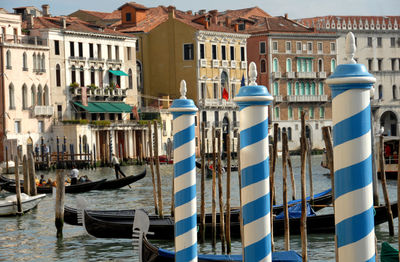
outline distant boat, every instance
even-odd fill
[[[398,250],[393,247],[388,243],[387,242],[383,242],[382,244],[381,251],[381,262],[398,262],[399,260],[399,250]]]
[[[0,216],[7,216],[16,215],[17,213],[17,205],[16,203],[17,199],[16,195],[12,195],[7,197],[3,200],[0,200]],[[34,196],[29,196],[24,193],[21,193],[21,197],[22,207],[23,212],[27,212],[32,209],[36,207],[41,200],[47,195],[43,194],[42,194]]]

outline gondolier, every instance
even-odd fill
[[[112,160],[111,161],[115,169],[115,174],[117,179],[119,179],[119,174],[120,172],[121,176],[126,177],[126,175],[122,172],[120,168],[120,164],[118,159],[113,152],[112,156]]]

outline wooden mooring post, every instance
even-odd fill
[[[23,158],[23,169],[24,187],[24,193],[28,195],[30,195],[30,182],[29,178],[28,161],[26,155],[24,155]]]
[[[306,144],[305,119],[305,112],[302,112],[301,115],[301,197],[302,195],[301,204],[301,210],[302,208],[301,217],[301,232],[302,254],[302,261],[308,261],[307,248],[307,217],[306,194],[306,148]]]
[[[313,190],[313,186],[312,169],[312,149],[311,140],[309,137],[306,141],[307,145],[307,151],[308,169],[309,178],[310,196],[310,201],[311,205],[312,205],[314,201]]]
[[[231,189],[231,141],[229,133],[226,135],[227,145],[227,149],[226,147],[227,153],[227,160],[226,181],[226,234],[227,254],[231,254],[231,236],[230,231],[231,211],[231,203],[230,205],[231,197],[230,193]]]
[[[33,153],[30,153],[28,156],[29,175],[30,187],[30,195],[33,196],[37,195],[37,191],[35,177],[36,179],[35,170],[35,165],[34,160]]]
[[[221,140],[221,133],[219,129],[217,132],[218,153],[218,158],[217,156],[218,162],[218,182],[219,202],[220,222],[220,236],[222,253],[225,253],[225,236],[224,215],[224,207],[223,198],[222,177],[222,168],[221,157],[222,153]]]
[[[201,201],[200,222],[200,242],[203,243],[205,242],[205,191],[205,164],[206,166],[205,159],[205,144],[206,140],[205,139],[205,122],[202,122],[201,127]]]
[[[163,218],[163,209],[162,190],[162,183],[161,178],[159,165],[160,165],[159,159],[158,148],[158,136],[157,125],[157,121],[154,121],[154,146],[154,154],[156,166],[157,185],[158,189],[158,206],[159,214],[160,218]]]
[[[64,213],[64,207],[65,189],[64,178],[64,174],[61,170],[57,170],[56,177],[56,194],[55,215],[55,224],[57,232],[57,238],[62,238],[63,236]]]
[[[290,155],[290,151],[288,149],[287,156],[287,161],[290,174],[291,179],[292,193],[292,200],[296,200],[296,187],[295,178],[294,176],[292,164]]]
[[[149,160],[152,178],[153,192],[153,198],[155,210],[155,214],[158,215],[159,213],[158,209],[157,192],[155,179],[154,168],[154,161],[152,147],[153,149],[152,134],[151,124],[149,120],[148,125],[148,136],[149,152],[149,156],[150,154]],[[171,215],[173,212],[171,207],[171,209]],[[174,195],[174,192],[172,192],[172,195]]]
[[[15,169],[14,167],[15,173],[15,179],[16,195],[17,215],[22,215],[23,213],[21,198],[21,191],[19,175],[19,170],[18,165],[19,167],[19,161],[18,156],[16,156],[14,157]]]
[[[216,135],[215,131],[215,127],[213,127],[212,130],[212,142],[213,158],[212,177],[212,246],[215,250],[216,244],[216,169],[217,165],[216,160],[216,150],[215,139]]]
[[[287,136],[286,132],[282,132],[282,159],[283,181],[283,198],[284,220],[284,229],[285,249],[286,251],[290,250],[290,241],[289,220],[288,204],[287,193],[287,163],[288,147],[288,143]]]

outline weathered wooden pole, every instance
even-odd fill
[[[312,149],[311,140],[309,137],[306,142],[307,144],[307,151],[308,169],[309,178],[310,196],[310,202],[312,206],[314,201],[313,190],[313,186],[312,169]]]
[[[283,198],[284,220],[284,229],[285,249],[286,251],[290,250],[290,241],[289,220],[288,204],[287,193],[287,163],[288,147],[288,143],[287,136],[286,132],[282,132],[282,159],[283,181]]]
[[[56,142],[57,156],[57,160],[56,167],[58,165],[59,159],[59,136],[56,136]]]
[[[201,242],[205,242],[205,164],[206,166],[205,159],[205,122],[202,122],[201,127],[201,203],[200,224],[200,240]]]
[[[64,203],[65,193],[64,174],[61,170],[57,170],[56,177],[56,194],[55,215],[55,224],[57,231],[57,238],[62,238],[63,236],[64,213]]]
[[[287,160],[287,161],[289,169],[291,179],[292,193],[292,200],[295,200],[296,198],[296,186],[295,179],[293,171],[291,159],[290,155],[290,151],[288,149]]]
[[[157,184],[158,192],[158,201],[159,215],[162,219],[163,217],[163,209],[162,190],[162,183],[161,178],[159,165],[160,165],[159,159],[158,148],[158,134],[157,121],[154,121],[154,146],[154,154],[156,165]]]
[[[29,176],[28,165],[28,161],[26,155],[24,155],[23,158],[23,168],[24,186],[24,193],[28,195],[30,195],[30,183]]]
[[[332,112],[334,155],[335,185],[335,220],[338,249],[338,261],[374,261],[376,256],[375,251],[374,216],[372,180],[372,172],[370,106],[370,90],[376,80],[367,70],[363,64],[356,64],[354,59],[355,47],[355,37],[350,31],[346,38],[346,53],[345,60],[349,63],[340,65],[336,68],[334,73],[326,80],[332,91]]]
[[[34,196],[37,195],[36,183],[35,178],[36,178],[35,171],[35,166],[33,153],[30,153],[28,156],[29,175],[30,187],[30,196]]]
[[[225,234],[224,215],[224,210],[223,205],[224,207],[223,198],[222,177],[222,170],[221,157],[222,153],[221,146],[221,133],[219,129],[217,132],[218,156],[217,154],[218,164],[218,184],[219,200],[220,226],[220,233],[221,245],[222,253],[225,253]]]
[[[216,246],[216,169],[217,165],[216,160],[216,150],[215,139],[216,135],[215,128],[213,125],[212,132],[212,143],[213,157],[212,176],[212,247],[215,248]]]
[[[250,85],[241,87],[238,94],[234,99],[238,105],[240,112],[240,134],[241,138],[240,147],[240,155],[242,178],[241,188],[242,194],[241,205],[243,213],[244,234],[242,239],[244,247],[243,261],[271,261],[272,254],[271,250],[270,229],[270,209],[269,171],[268,166],[269,162],[268,119],[268,106],[273,99],[265,86],[258,86],[256,82],[257,76],[257,71],[255,63],[253,61],[249,66],[249,71]]]
[[[153,194],[153,198],[155,210],[155,214],[159,215],[158,207],[157,196],[157,192],[155,180],[154,167],[154,162],[152,148],[153,147],[152,138],[151,124],[149,120],[148,125],[148,138],[149,148],[150,160],[149,158],[151,172],[152,176]],[[172,209],[173,207],[171,209],[171,213],[173,213]],[[172,192],[172,195],[174,195],[174,192]]]
[[[302,253],[302,261],[308,261],[307,248],[307,222],[306,224],[307,219],[306,186],[306,144],[305,119],[305,112],[301,112],[301,136],[300,141],[301,147],[300,145],[301,151],[301,194],[302,198],[301,199],[301,233]]]
[[[226,184],[226,233],[227,253],[230,254],[231,252],[231,236],[230,232],[231,208],[230,201],[231,195],[230,197],[231,184],[230,179],[231,181],[231,146],[230,141],[231,143],[230,136],[229,132],[226,136],[227,144],[227,149],[226,147],[227,153],[227,168],[226,173],[227,171]]]
[[[186,99],[186,83],[182,79],[180,87],[180,91],[181,95],[180,99],[174,100],[170,110],[173,114],[174,150],[174,169],[175,191],[175,262],[197,261],[197,223],[196,190],[195,144],[195,115],[198,110],[192,99]]]
[[[9,170],[8,157],[8,148],[9,147],[5,146],[5,155],[6,169],[6,173],[9,174]]]
[[[400,139],[398,142],[398,168],[397,185],[397,203],[400,203],[400,168]],[[400,219],[398,219],[398,250],[400,250]],[[399,215],[400,213],[400,207],[398,204],[397,206],[397,211]],[[400,251],[399,253],[399,262],[400,260]]]
[[[273,147],[272,166],[272,173],[270,174],[271,186],[270,193],[271,191],[271,206],[275,205],[276,204],[275,197],[275,185],[274,181],[275,177],[276,163],[278,156],[278,147],[277,149],[278,141],[278,123],[276,123],[274,124],[273,143]]]
[[[15,173],[15,177],[16,195],[16,200],[17,210],[16,214],[18,215],[22,215],[23,214],[21,198],[21,189],[19,175],[19,167],[18,169],[19,161],[18,156],[16,156],[14,157],[15,169],[14,167]]]
[[[386,176],[385,169],[384,148],[384,140],[383,135],[380,135],[379,145],[379,154],[380,172],[382,188],[385,203],[387,212],[388,223],[389,227],[389,232],[390,236],[394,236],[394,229],[393,214],[391,208],[389,197],[387,189]]]

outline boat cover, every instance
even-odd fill
[[[288,207],[289,217],[290,218],[301,218],[301,214],[302,212],[301,207],[302,207],[301,203],[296,205]],[[316,214],[314,210],[312,208],[309,203],[306,203],[307,209],[306,207],[307,213],[307,217],[314,216],[316,216]],[[276,218],[277,219],[284,219],[284,211],[283,211],[277,215]]]

